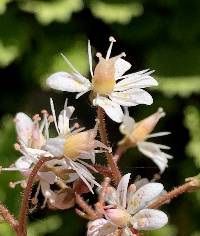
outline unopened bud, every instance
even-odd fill
[[[106,212],[107,215],[114,224],[120,227],[124,227],[125,226],[129,223],[131,216],[126,210],[120,209],[107,209]]]

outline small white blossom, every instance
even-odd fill
[[[67,63],[71,67],[74,72],[70,74],[66,72],[57,72],[50,76],[47,80],[47,85],[52,88],[63,91],[72,92],[78,92],[76,98],[91,90],[93,99],[92,100],[93,105],[102,107],[110,118],[116,122],[122,122],[123,116],[123,112],[120,106],[135,106],[139,104],[143,104],[152,105],[153,100],[150,94],[146,92],[143,88],[159,85],[157,82],[151,75],[153,71],[145,70],[125,75],[123,74],[131,68],[131,64],[120,57],[125,56],[125,53],[121,53],[120,55],[110,58],[112,47],[115,40],[112,36],[110,38],[111,44],[104,59],[101,54],[97,52],[97,57],[99,58],[99,62],[96,66],[94,72],[92,68],[92,62],[91,49],[90,42],[88,42],[88,50],[90,73],[92,78],[91,82],[77,71],[69,61],[67,58],[62,55]]]
[[[56,118],[54,106],[52,99],[51,100],[51,105],[52,111],[54,118],[55,125],[58,132],[58,136],[54,138],[49,138],[46,143],[43,147],[43,151],[44,150],[50,153],[55,157],[61,157],[65,161],[67,166],[74,170],[87,186],[91,192],[93,192],[92,188],[94,184],[100,186],[95,180],[94,176],[90,172],[88,169],[92,170],[93,172],[97,172],[96,169],[83,160],[90,160],[94,165],[95,161],[95,153],[103,152],[112,150],[99,141],[95,139],[97,135],[98,123],[97,120],[94,128],[89,130],[84,131],[83,132],[84,128],[74,129],[69,127],[69,113],[71,117],[72,112],[67,112],[65,108],[60,114],[58,120],[58,124]],[[68,116],[65,115],[68,114]]]
[[[164,113],[162,108],[159,108],[157,112],[153,114],[141,121],[136,123],[134,119],[131,117],[129,115],[128,109],[126,109],[125,115],[122,124],[120,125],[120,129],[121,133],[125,135],[124,139],[118,143],[120,144],[118,145],[124,145],[128,147],[133,147],[136,145],[141,153],[150,158],[159,168],[161,173],[164,172],[165,168],[167,167],[168,159],[172,159],[172,156],[162,151],[162,149],[167,150],[171,148],[167,146],[147,141],[147,139],[166,135],[170,134],[170,132],[165,132],[151,133],[155,127],[161,117],[165,116],[165,113]]]
[[[104,214],[106,219],[100,219],[93,221],[88,224],[88,229],[87,236],[105,236],[109,233],[113,233],[118,229],[122,229],[122,236],[129,236],[134,235],[132,231],[141,230],[149,230],[158,229],[164,226],[168,222],[168,218],[166,214],[159,210],[152,209],[148,209],[149,204],[154,199],[161,193],[163,189],[163,185],[159,183],[148,183],[141,187],[137,190],[131,184],[128,189],[130,174],[125,174],[122,178],[119,184],[117,190],[112,187],[108,187],[108,190],[106,194],[106,200],[110,205],[104,208],[106,209]]]

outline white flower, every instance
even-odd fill
[[[19,142],[19,144],[15,144],[15,148],[22,153],[23,156],[19,157],[13,166],[10,170],[19,170],[22,174],[27,175],[30,171],[32,167],[32,164],[36,163],[41,157],[42,156],[52,156],[51,154],[43,150],[41,150],[41,148],[49,137],[49,133],[48,128],[49,126],[48,115],[46,111],[43,111],[43,117],[42,121],[40,117],[38,114],[33,117],[33,121],[27,114],[21,112],[16,114],[15,121],[17,136],[17,138]]]
[[[118,143],[120,144],[118,145],[123,145],[127,147],[132,147],[137,146],[140,152],[141,152],[146,156],[150,158],[159,168],[161,173],[164,171],[167,166],[168,160],[172,158],[172,156],[162,151],[162,149],[166,150],[171,148],[169,147],[164,145],[158,144],[152,142],[146,141],[147,139],[166,135],[170,134],[170,132],[162,132],[154,133],[150,134],[153,130],[161,117],[165,116],[165,113],[164,113],[162,108],[159,108],[157,112],[153,114],[141,121],[136,123],[133,118],[129,116],[128,109],[126,109],[125,115],[122,124],[120,125],[120,129],[121,133],[125,135],[124,139]]]
[[[84,128],[76,129],[74,130],[69,127],[69,116],[70,118],[72,112],[67,113],[64,109],[60,114],[58,119],[58,123],[57,123],[53,101],[51,98],[51,106],[55,124],[56,128],[58,132],[58,136],[54,138],[49,138],[46,143],[43,147],[43,151],[44,150],[50,153],[55,157],[61,157],[65,161],[67,166],[76,171],[79,176],[87,186],[91,192],[93,192],[92,188],[94,184],[99,186],[94,177],[88,169],[90,169],[94,172],[98,172],[91,165],[84,161],[90,159],[94,165],[95,161],[95,153],[103,152],[112,150],[99,141],[95,139],[97,135],[98,121],[96,123],[95,127],[92,129],[84,131],[83,132]],[[71,114],[69,115],[67,117],[66,114]]]
[[[122,236],[129,236],[133,235],[133,231],[138,230],[151,230],[160,228],[164,226],[168,222],[168,218],[166,214],[159,210],[152,209],[148,209],[149,203],[154,199],[161,193],[163,189],[163,185],[159,183],[148,183],[141,187],[136,191],[133,185],[128,186],[130,174],[125,174],[122,178],[118,186],[117,190],[112,187],[108,187],[108,190],[106,194],[106,200],[110,206],[105,207],[105,212],[104,214],[106,219],[100,219],[90,222],[88,226],[87,236],[105,236],[109,233],[115,232],[118,229],[122,229]]]
[[[153,101],[151,95],[142,89],[144,88],[158,85],[157,81],[151,76],[150,76],[153,71],[145,70],[133,73],[127,75],[123,75],[126,71],[130,69],[131,65],[130,63],[122,59],[121,57],[125,56],[125,53],[121,53],[120,55],[110,58],[112,47],[115,40],[113,37],[110,37],[110,41],[111,43],[107,52],[105,60],[100,53],[97,53],[97,57],[99,58],[99,62],[96,66],[94,72],[92,68],[92,62],[91,49],[90,42],[88,42],[88,50],[90,73],[92,78],[91,82],[80,74],[73,66],[66,57],[62,55],[67,63],[72,68],[74,72],[70,74],[66,72],[57,72],[50,76],[47,80],[47,85],[52,88],[63,91],[72,92],[78,92],[76,98],[91,90],[93,99],[92,100],[93,105],[102,107],[110,118],[116,122],[122,122],[123,116],[123,112],[120,106],[135,106],[139,104],[144,104],[151,105]]]

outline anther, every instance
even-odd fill
[[[110,42],[116,42],[115,38],[112,36],[110,36],[109,39]]]
[[[38,201],[38,199],[34,197],[31,199],[31,201],[33,205],[37,205]]]
[[[21,150],[21,148],[20,144],[16,143],[14,145],[15,150],[17,151]]]
[[[160,117],[164,117],[166,114],[163,109],[162,107],[159,107],[157,112],[160,113]]]
[[[101,58],[102,56],[103,55],[99,52],[97,52],[96,55],[96,57]]]
[[[126,57],[126,53],[124,52],[123,52],[119,55],[122,57]]]
[[[80,127],[79,123],[75,123],[74,126],[74,128],[79,129],[77,128],[81,128]]]
[[[16,185],[14,182],[9,182],[9,187],[14,189]]]
[[[40,121],[41,119],[40,115],[38,114],[36,114],[33,116],[33,120],[36,121]]]

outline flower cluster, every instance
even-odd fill
[[[160,210],[150,209],[148,207],[153,200],[160,195],[163,190],[163,185],[159,183],[148,183],[137,189],[135,184],[133,184],[128,187],[129,180],[130,178],[130,174],[125,174],[122,178],[117,188],[109,187],[106,189],[105,200],[108,204],[104,209],[103,214],[105,218],[101,218],[91,222],[88,225],[88,236],[105,236],[114,232],[120,229],[123,236],[127,236],[131,235],[138,230],[148,230],[157,229],[162,227],[168,222],[168,218],[166,214]]]
[[[147,70],[126,74],[131,67],[130,63],[124,60],[125,52],[111,58],[111,52],[115,39],[110,37],[110,45],[104,58],[100,52],[96,54],[99,60],[94,70],[90,42],[88,42],[88,52],[91,81],[81,75],[63,54],[64,59],[71,68],[74,73],[57,72],[47,78],[47,85],[51,88],[63,91],[78,93],[76,99],[90,90],[90,99],[93,106],[97,106],[98,114],[93,128],[89,129],[82,127],[77,123],[71,124],[71,118],[75,110],[74,106],[68,106],[67,98],[63,108],[57,117],[53,101],[50,98],[51,114],[44,110],[39,114],[34,115],[32,119],[26,114],[21,112],[16,114],[15,121],[17,140],[15,147],[22,155],[8,168],[1,168],[1,171],[18,171],[23,175],[23,180],[9,183],[12,188],[18,183],[27,190],[31,183],[37,187],[31,201],[34,210],[39,206],[60,209],[72,208],[76,202],[83,211],[76,209],[77,214],[89,219],[87,236],[100,236],[113,235],[117,232],[124,236],[137,235],[138,231],[155,229],[163,227],[168,221],[167,215],[162,211],[151,208],[151,204],[163,193],[164,185],[154,182],[150,182],[140,186],[136,183],[129,185],[130,173],[122,176],[117,163],[119,159],[126,150],[133,147],[137,147],[141,153],[150,158],[158,167],[161,173],[163,173],[171,156],[161,150],[170,148],[167,146],[147,141],[147,139],[166,135],[170,132],[151,133],[160,119],[166,115],[161,107],[156,112],[137,123],[129,114],[128,108],[141,104],[151,105],[153,101],[151,95],[143,89],[158,85],[157,81],[151,75],[153,71]],[[124,138],[118,142],[118,147],[114,155],[107,139],[104,116],[104,112],[115,122],[120,123],[119,129]],[[99,195],[99,201],[95,207],[91,207],[82,199],[81,194],[87,192],[95,193],[96,189]],[[96,173],[109,177],[117,187],[117,190],[108,183],[105,187],[96,177]],[[100,153],[106,155],[108,166],[102,166],[95,162],[96,156]],[[39,203],[38,196],[41,191],[44,198],[43,204]],[[52,136],[51,128],[53,122],[57,134]],[[25,195],[29,201],[30,192]],[[22,213],[27,212],[22,209]]]

